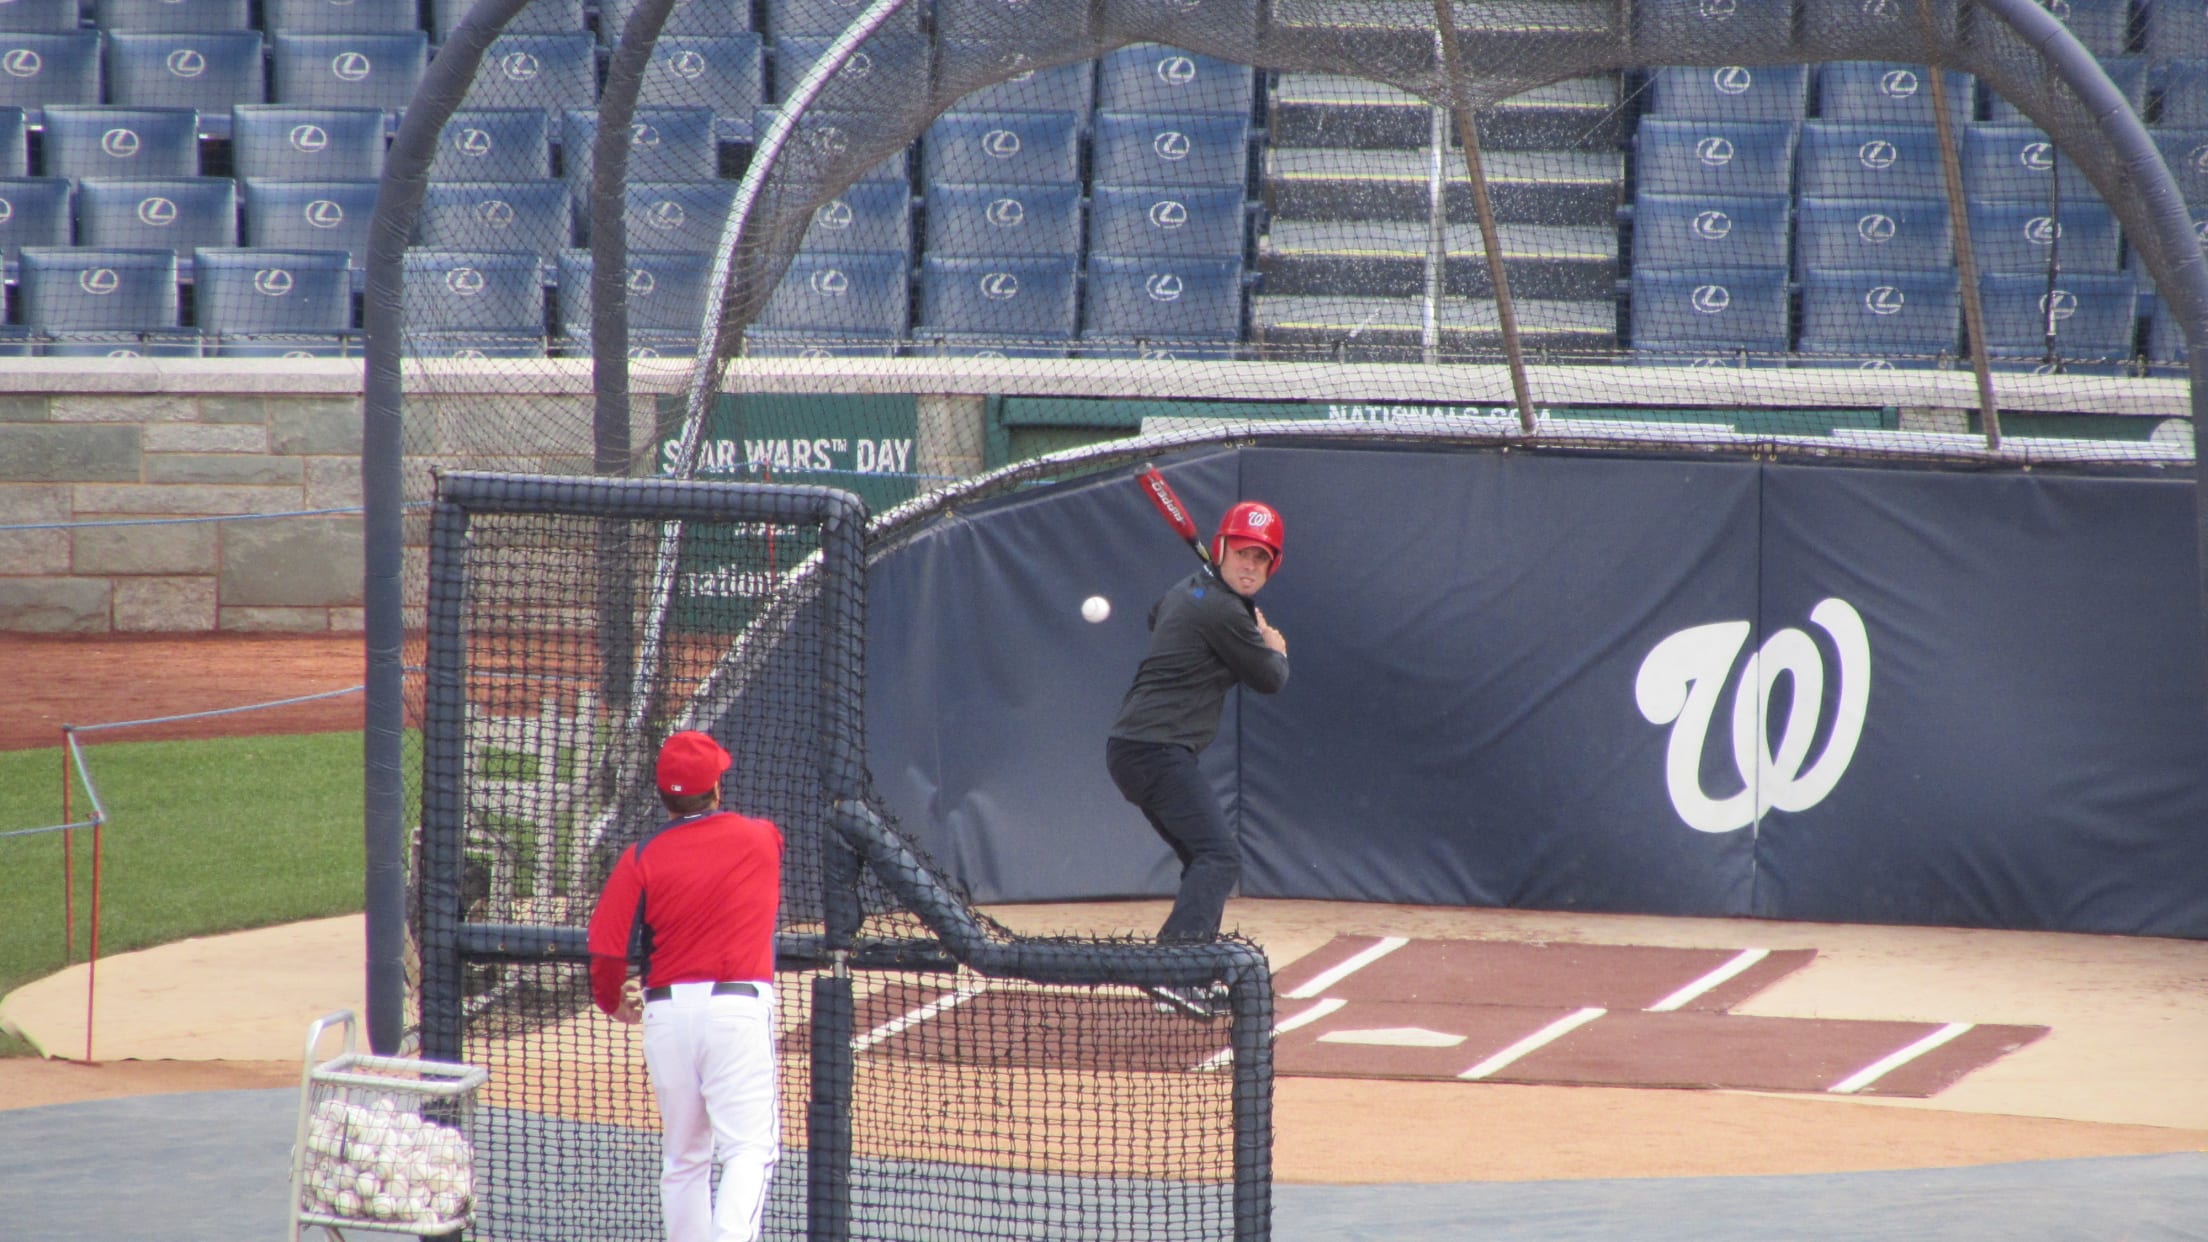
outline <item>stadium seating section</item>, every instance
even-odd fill
[[[1451,158],[1433,185],[1434,112],[1424,101],[1365,80],[1312,72],[1269,72],[1151,43],[996,81],[998,3],[937,0],[899,11],[823,89],[812,115],[829,122],[882,91],[974,83],[914,144],[817,208],[796,258],[749,337],[756,354],[1417,358],[1490,354],[1499,340],[1467,179]],[[2180,349],[2111,212],[2024,112],[1972,78],[1908,62],[1914,24],[1851,29],[1862,62],[1784,64],[1800,25],[1838,19],[1820,8],[1741,4],[1728,38],[1759,64],[1646,69],[1555,83],[1495,105],[1480,116],[1487,175],[1524,341],[1536,351],[1630,351],[1640,361],[1819,361],[1870,352],[1898,365],[1951,365],[1965,347],[1934,95],[1955,132],[1991,351],[2013,365],[2167,363]],[[0,352],[293,356],[356,352],[367,229],[391,136],[433,58],[468,14],[466,0],[9,0],[0,24],[0,265],[10,293]],[[577,354],[590,348],[590,234],[595,105],[609,57],[639,0],[533,0],[488,49],[475,88],[441,133],[404,280],[413,349],[473,356]],[[620,211],[628,233],[630,344],[639,354],[694,351],[715,249],[753,144],[863,0],[685,0],[672,9],[644,76]],[[2140,113],[2208,231],[2208,7],[2190,0],[2070,0],[2057,11]],[[1692,38],[1709,7],[1689,0],[1644,0],[1635,16],[1647,38]],[[1087,0],[1028,0],[1025,21],[1080,28]],[[1958,21],[1952,0],[1934,0],[1932,21]]]

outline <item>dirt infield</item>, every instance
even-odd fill
[[[1770,1017],[2043,1024],[2051,1034],[1923,1100],[1782,1097],[1748,1092],[1281,1077],[1276,1098],[1276,1167],[1283,1180],[1354,1183],[1664,1176],[1889,1169],[2199,1149],[2208,1145],[2208,1076],[2197,1051],[2208,1038],[2208,945],[2131,938],[1576,915],[1314,902],[1235,901],[1228,915],[1284,968],[1344,936],[1718,948],[1750,943],[1815,957],[1733,1008]],[[96,639],[0,636],[0,666],[18,673],[0,708],[0,749],[56,745],[59,726],[195,712],[354,686],[361,682],[363,649],[358,635]],[[302,1067],[248,1052],[223,1060],[158,1060],[201,1053],[126,1048],[127,967],[101,964],[101,1045],[119,1060],[87,1066],[25,1058],[0,1059],[0,1109],[140,1094],[292,1086]],[[359,728],[361,705],[358,697],[108,734],[116,740]],[[1160,902],[1000,908],[992,912],[1020,930],[1103,933],[1155,926]],[[200,980],[149,950],[143,1011],[177,1023],[179,1004],[236,987],[280,990],[234,964]],[[322,968],[327,985],[300,1002],[322,1013],[359,989],[360,960],[343,945]],[[55,980],[67,1012],[81,1012],[82,981]],[[304,1027],[289,1022],[261,1047],[290,1047]],[[195,943],[202,959],[217,957],[218,940]]]

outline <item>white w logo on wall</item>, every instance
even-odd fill
[[[1827,633],[1837,651],[1837,703],[1828,740],[1816,762],[1804,767],[1823,706],[1826,676],[1825,659],[1807,633],[1791,627],[1777,632],[1749,657],[1733,697],[1730,746],[1744,788],[1728,797],[1712,798],[1701,785],[1701,764],[1709,728],[1729,673],[1751,630],[1749,621],[1728,621],[1688,628],[1664,638],[1644,657],[1634,685],[1639,712],[1653,724],[1672,726],[1664,765],[1670,801],[1685,825],[1699,832],[1722,833],[1751,825],[1772,809],[1797,813],[1815,806],[1835,788],[1853,757],[1864,723],[1871,682],[1869,645],[1863,622],[1853,606],[1835,598],[1820,602],[1809,618]],[[1782,675],[1792,679],[1791,702],[1774,752],[1767,721],[1774,688]]]

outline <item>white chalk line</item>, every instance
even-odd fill
[[[1379,941],[1287,993],[1289,999],[1308,999],[1319,995],[1348,976],[1408,944],[1409,939],[1401,937],[1383,937]]]
[[[953,993],[941,996],[875,1028],[864,1035],[853,1039],[851,1047],[854,1053],[863,1052],[982,994],[988,990],[988,984],[984,981],[962,985]]]
[[[1771,950],[1760,948],[1750,948],[1742,951],[1722,965],[1684,986],[1648,1008],[1647,1012],[1669,1012],[1674,1011],[1736,977],[1769,956]]]
[[[1490,1076],[1529,1054],[1609,1012],[1600,1007],[1586,1007],[1557,1020],[1512,1044],[1458,1075],[1460,1079],[1475,1080]]]
[[[1834,1084],[1826,1089],[1828,1093],[1852,1093],[1864,1090],[1895,1069],[1948,1043],[1972,1029],[1975,1024],[1958,1022],[1947,1024]]]

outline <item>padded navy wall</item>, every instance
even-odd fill
[[[1285,568],[1258,601],[1291,642],[1292,679],[1279,696],[1240,695],[1205,761],[1246,843],[1245,895],[2208,935],[2208,735],[2187,482],[1468,452],[1271,447],[1203,452],[1165,464],[1169,478],[1200,516],[1251,496],[1280,506],[1289,538]],[[1144,617],[1157,594],[1195,565],[1129,481],[1112,479],[1037,490],[943,519],[872,568],[868,729],[878,790],[911,831],[983,901],[1168,894],[1177,868],[1102,770],[1103,739],[1146,640]],[[1083,623],[1077,607],[1091,593],[1113,601],[1107,623]]]

